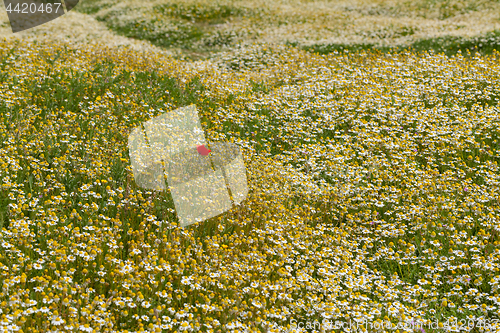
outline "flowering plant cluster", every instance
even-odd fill
[[[442,54],[405,52],[384,54],[379,52],[335,53],[324,56],[285,46],[258,44],[219,54],[207,61],[183,62],[162,53],[60,43],[38,43],[13,39],[0,41],[0,327],[6,331],[45,332],[277,331],[294,330],[289,321],[369,321],[382,331],[407,321],[428,325],[433,322],[489,321],[488,330],[499,330],[492,318],[499,317],[500,204],[499,53],[447,56]],[[183,229],[179,226],[170,193],[140,189],[133,180],[127,146],[129,131],[157,115],[195,103],[208,141],[227,141],[237,143],[243,150],[250,191],[246,200],[226,213]],[[460,324],[444,326],[447,331],[470,330]]]

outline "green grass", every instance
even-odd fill
[[[81,115],[81,109],[108,91],[117,96],[132,96],[138,104],[144,103],[157,110],[164,108],[167,101],[177,107],[195,104],[201,109],[216,106],[212,99],[200,98],[204,88],[196,76],[182,88],[175,78],[159,75],[155,72],[145,71],[134,73],[121,68],[111,61],[96,61],[94,68],[87,72],[82,72],[70,70],[56,73],[52,72],[50,67],[46,77],[27,78],[22,81],[32,94],[32,98],[23,105],[17,104],[13,107],[7,107],[4,102],[0,102],[0,114],[8,116],[3,119],[6,131],[13,131],[17,128],[24,128],[22,138],[33,141],[36,131],[43,131],[47,119],[55,120],[53,110],[63,110]],[[70,132],[85,141],[92,142],[99,138],[98,133],[106,132],[113,141],[119,141],[123,149],[128,137],[112,128],[105,128],[98,122],[89,117],[78,124],[81,130]],[[23,158],[27,161],[34,158],[47,160],[47,168],[52,168],[54,160],[62,157],[72,150],[71,146],[59,143],[64,137],[47,136],[42,139],[44,148],[35,155],[26,154]],[[58,175],[57,179],[68,192],[74,191],[88,180],[84,168],[92,168],[87,153],[81,151],[75,154],[82,159],[73,169]],[[113,109],[113,115],[127,126],[135,126],[151,117],[146,113],[135,117],[131,123],[126,116],[132,111],[132,107],[123,106]],[[111,176],[121,186],[126,186],[127,164],[121,161],[119,156],[111,160]],[[18,171],[17,180],[24,182],[26,194],[42,190],[41,183],[34,181],[32,175],[25,171]],[[8,204],[12,201],[0,190],[0,227],[9,227]],[[2,75],[9,89],[19,84],[17,77],[3,71]],[[45,57],[45,62],[50,65],[60,60],[59,54],[64,58],[72,56],[70,51],[65,49],[54,57]],[[157,206],[157,214],[164,214],[166,208],[173,208],[173,200],[167,198],[167,205],[163,202]],[[210,126],[205,113],[200,112],[200,117],[204,124]],[[26,107],[29,105],[40,105],[35,110]],[[98,141],[99,144],[105,147],[106,143]],[[0,148],[4,145],[1,141]]]
[[[106,22],[107,26],[120,35],[136,39],[149,41],[154,45],[162,47],[177,47],[189,45],[196,41],[200,40],[204,33],[202,29],[196,25],[188,21],[178,19],[170,21],[168,26],[165,25],[163,20],[145,18],[138,20],[128,21],[124,21],[118,16],[124,13],[121,11],[112,11],[103,16],[99,16],[98,20]],[[130,8],[129,12],[134,12]]]
[[[365,15],[376,16],[378,15],[390,17],[419,17],[427,19],[437,19],[441,21],[454,17],[478,11],[492,5],[496,1],[484,0],[410,0],[412,1],[384,2],[354,6],[346,6],[345,11],[354,11]]]

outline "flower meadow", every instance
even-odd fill
[[[349,328],[322,327],[316,331],[389,331],[393,332],[500,331],[494,320],[499,317],[500,201],[499,143],[500,54],[460,53],[448,57],[442,53],[405,51],[384,53],[376,50],[334,52],[324,55],[289,46],[257,43],[216,54],[208,60],[189,62],[159,52],[12,39],[0,40],[0,327],[7,332],[267,332],[310,331],[293,323],[328,321],[370,323]],[[135,185],[126,144],[132,129],[161,114],[193,103],[197,108],[208,141],[226,141],[238,144],[243,152],[250,191],[247,199],[224,214],[185,228],[179,226],[170,192],[147,191]]]

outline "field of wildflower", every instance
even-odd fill
[[[6,332],[307,332],[315,331],[354,332],[456,332],[499,331],[500,303],[500,40],[499,1],[420,0],[412,2],[368,1],[338,2],[329,13],[326,2],[298,1],[268,3],[228,1],[215,4],[187,1],[175,5],[162,1],[143,3],[89,0],[59,21],[88,17],[115,36],[112,43],[90,43],[80,36],[78,42],[49,39],[58,22],[0,41],[0,328]],[[180,228],[170,191],[149,191],[138,187],[134,180],[127,146],[129,133],[142,122],[191,103],[197,107],[207,141],[228,141],[238,144],[243,152],[250,191],[246,200],[225,213],[198,224]],[[389,35],[366,36],[343,25],[352,16],[366,29],[383,15],[394,21]],[[395,22],[413,22],[413,33],[394,34]],[[339,30],[326,36],[334,11],[343,19],[330,24]],[[276,26],[258,26],[274,16]],[[317,32],[321,38],[314,43],[306,41]],[[115,47],[119,41],[136,47]],[[438,26],[445,27],[437,34],[430,33]],[[300,40],[289,37],[304,31]]]

